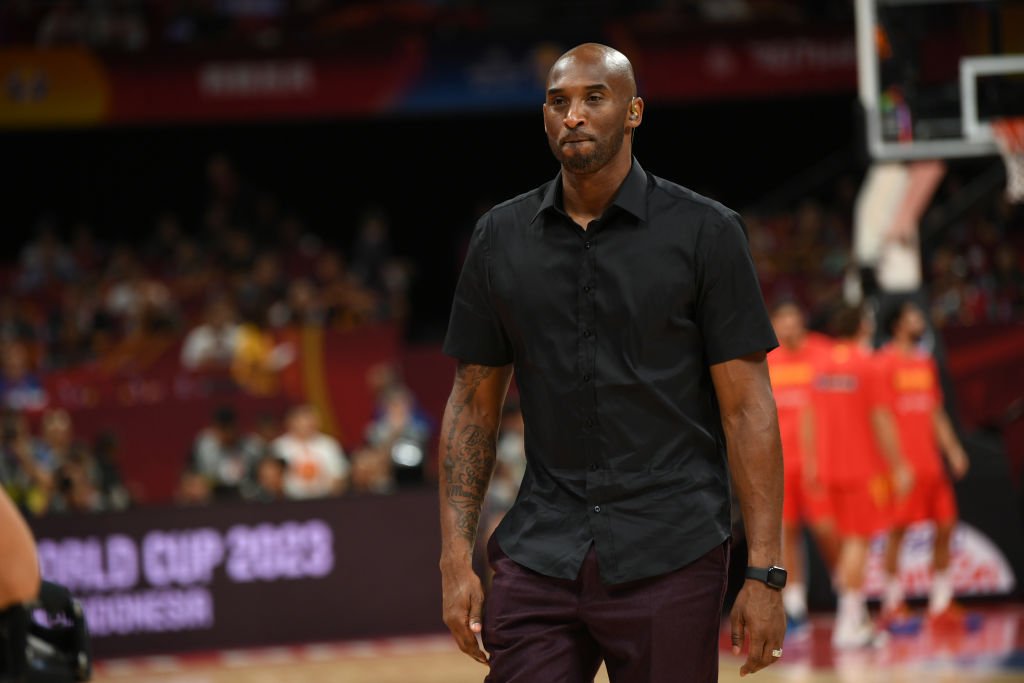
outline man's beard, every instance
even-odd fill
[[[604,167],[620,151],[625,137],[613,136],[609,138],[592,140],[593,151],[586,154],[577,153],[570,155],[565,154],[561,145],[557,142],[549,143],[554,156],[568,170],[574,173],[581,174],[593,173]]]

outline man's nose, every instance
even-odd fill
[[[566,114],[563,122],[565,126],[570,129],[574,129],[584,124],[585,120],[581,112],[579,103],[573,103]]]

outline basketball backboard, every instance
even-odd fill
[[[875,160],[906,160],[966,157],[998,154],[989,123],[993,118],[1024,115],[1024,0],[856,0],[859,93],[869,153]]]

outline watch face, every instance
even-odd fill
[[[772,567],[768,568],[766,583],[772,587],[783,588],[786,584],[788,574],[786,570],[779,567]]]

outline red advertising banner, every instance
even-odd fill
[[[9,87],[0,101],[0,127],[32,126],[280,120],[495,108],[520,110],[536,106],[542,87],[538,55],[552,60],[559,50],[547,41],[519,41],[508,44],[479,38],[462,46],[413,34],[312,52],[286,51],[203,54],[170,54],[98,55],[82,49],[13,49],[0,51],[0,76]],[[626,46],[637,66],[643,96],[666,102],[815,93],[853,92],[857,78],[853,34],[813,28],[803,35],[716,36],[632,35],[626,30],[612,42]]]
[[[645,97],[670,101],[791,95],[804,93],[853,91],[856,86],[856,49],[853,34],[816,34],[803,36],[755,37],[737,39],[708,39],[697,41],[663,40],[636,40],[636,58]]]
[[[275,119],[367,115],[391,110],[396,100],[421,71],[425,50],[419,40],[402,40],[389,49],[317,56],[231,57],[187,60],[143,59],[109,63],[109,72],[114,89],[108,122],[123,123],[271,120]]]

